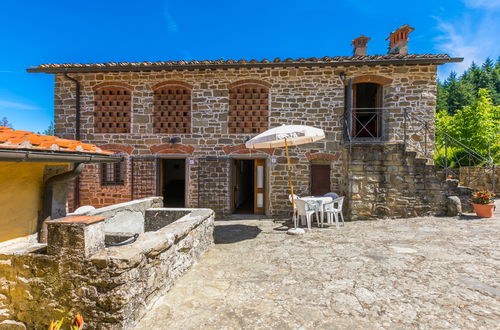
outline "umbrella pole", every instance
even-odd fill
[[[290,159],[289,157],[287,140],[285,137],[285,149],[287,161],[287,165],[289,178],[289,182],[292,199],[292,221],[294,222],[294,226],[296,229],[297,225],[296,224],[297,222],[295,218],[295,211],[294,213],[295,207],[294,194],[292,178],[291,172],[291,168]]]

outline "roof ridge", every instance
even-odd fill
[[[184,60],[148,61],[111,62],[77,63],[51,63],[41,64],[36,67],[31,67],[27,70],[39,69],[58,68],[81,68],[118,67],[123,67],[134,66],[138,67],[147,66],[167,66],[171,65],[182,66],[205,65],[225,65],[223,64],[234,65],[268,64],[277,63],[308,63],[312,64],[317,63],[337,63],[352,61],[390,60],[429,59],[450,59],[450,56],[446,54],[429,54],[409,54],[405,55],[399,54],[374,55],[352,56],[337,56],[311,57],[307,58],[301,57],[293,59],[289,58],[281,59],[277,57],[271,61],[266,58],[260,60],[254,59],[241,59],[237,60],[231,59],[199,60],[192,60],[188,61]]]

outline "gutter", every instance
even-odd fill
[[[99,162],[116,162],[121,160],[121,157],[94,154],[76,153],[68,153],[44,151],[22,150],[18,150],[0,149],[0,161],[19,162],[70,162],[74,163],[76,162],[80,163]]]
[[[33,73],[51,73],[49,74],[63,73],[68,79],[73,79],[66,76],[67,73],[86,73],[144,71],[195,70],[235,69],[247,68],[292,67],[328,67],[351,66],[399,65],[419,65],[432,64],[437,65],[456,62],[462,62],[463,58],[425,58],[421,59],[397,59],[375,60],[351,60],[335,62],[280,62],[258,63],[230,63],[202,64],[177,64],[145,65],[133,65],[95,66],[41,67],[28,68],[26,72]]]
[[[39,243],[47,243],[48,230],[47,229],[47,221],[66,216],[65,202],[68,198],[63,198],[58,201],[61,202],[64,200],[64,204],[57,205],[57,200],[59,199],[54,198],[57,193],[66,195],[65,189],[63,191],[55,191],[54,186],[60,183],[66,183],[73,178],[79,176],[82,172],[84,168],[84,163],[76,163],[74,169],[51,177],[44,183],[43,194],[43,205],[40,219],[38,223]],[[58,209],[61,212],[57,212]]]
[[[75,117],[75,140],[80,141],[80,114],[81,110],[80,93],[80,82],[76,79],[69,76],[66,72],[62,75],[67,79],[75,83],[75,112],[76,110]],[[75,209],[79,206],[80,202],[80,180],[78,176],[75,181],[74,190],[74,198],[73,202],[74,202],[73,208]]]

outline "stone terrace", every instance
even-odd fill
[[[211,329],[262,328],[285,329],[342,328],[461,328],[492,329],[498,327],[500,316],[500,241],[500,213],[493,219],[478,219],[474,217],[448,218],[434,217],[350,222],[343,228],[314,229],[311,233],[298,237],[287,236],[279,222],[250,220],[218,222],[216,229],[216,245],[175,285],[173,289],[159,300],[138,325],[138,329],[184,329],[207,328]]]

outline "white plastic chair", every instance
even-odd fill
[[[292,219],[294,223],[294,226],[297,227],[297,208],[296,204],[294,202],[293,208],[294,206],[293,210]],[[295,201],[300,198],[300,197],[294,194],[293,196]],[[292,196],[290,193],[289,198],[290,203],[292,203]]]
[[[333,222],[333,218],[335,218],[336,227],[338,228],[339,226],[339,214],[342,221],[342,225],[344,226],[344,219],[342,211],[342,208],[344,197],[339,197],[339,198],[332,200],[334,201],[328,202],[323,204],[323,209],[324,211],[327,215],[327,222],[330,224],[334,223]]]
[[[295,203],[297,210],[297,214],[303,221],[304,217],[305,217],[307,224],[308,229],[311,230],[312,223],[312,219],[311,218],[313,214],[316,214],[316,219],[319,226],[319,220],[318,215],[315,208],[315,205],[306,201],[302,199],[298,198],[299,199],[295,199]]]

